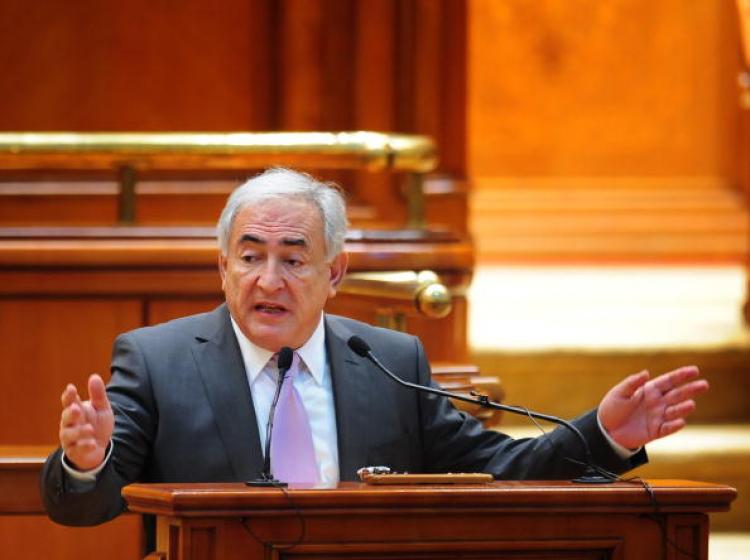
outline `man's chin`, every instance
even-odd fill
[[[265,328],[255,328],[250,331],[248,338],[255,345],[273,352],[279,351],[282,347],[287,346],[293,349],[297,347],[291,333],[281,329]]]

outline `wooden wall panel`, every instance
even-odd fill
[[[334,0],[283,0],[277,3],[279,66],[282,70],[279,75],[278,90],[280,94],[277,125],[284,130],[317,130],[323,128],[334,130],[345,130],[353,127],[353,97],[354,83],[348,78],[352,75],[355,58],[353,29],[352,25],[357,3]]]
[[[96,195],[72,195],[66,194],[56,195],[52,194],[44,195],[35,194],[29,195],[9,195],[5,192],[0,194],[3,198],[0,202],[0,223],[4,226],[80,226],[97,226],[112,225],[118,221],[116,196]]]
[[[267,109],[271,99],[271,30],[268,25],[269,0],[227,0],[215,5],[197,0],[174,2],[75,0],[71,2],[10,0],[0,3],[0,91],[4,92],[0,113],[0,130],[247,130],[271,128]]]
[[[102,558],[109,560],[137,560],[142,558],[142,542],[141,519],[139,515],[124,515],[111,522],[95,527],[74,528],[58,525],[41,515],[13,515],[0,517],[0,547],[4,558],[10,558],[72,560]]]
[[[224,301],[217,292],[217,298],[205,297],[190,299],[157,299],[149,301],[147,305],[147,317],[146,324],[150,325],[154,325],[185,316],[210,311],[219,305]]]
[[[465,169],[463,124],[464,44],[444,43],[444,37],[464,33],[464,0],[228,0],[215,5],[195,0],[180,2],[102,2],[79,0],[63,4],[46,0],[31,3],[11,0],[0,4],[0,130],[152,131],[157,130],[330,130],[363,129],[434,134],[442,150],[449,181],[462,179]],[[146,260],[128,267],[128,250],[113,259],[100,244],[77,263],[65,263],[53,255],[49,274],[41,270],[33,248],[3,270],[4,287],[0,282],[0,367],[7,385],[6,398],[24,411],[22,417],[15,406],[0,409],[0,444],[55,444],[60,392],[67,381],[83,384],[91,370],[107,374],[112,342],[118,332],[212,308],[218,301],[218,280],[207,280],[206,267],[199,270],[171,268],[182,257],[179,241],[165,260],[146,249]],[[63,529],[34,517],[0,519],[0,549],[29,557],[132,557],[136,531],[117,523],[95,531]],[[404,213],[399,177],[350,173],[324,173],[323,178],[340,180],[369,224],[403,225]],[[141,223],[184,224],[213,222],[221,205],[213,191],[186,201],[158,189],[143,193],[138,218]],[[17,214],[23,224],[112,224],[114,206],[75,203],[66,218],[54,220],[55,207],[36,197],[27,213],[18,197],[0,218],[7,226]],[[465,232],[465,191],[456,189],[459,211],[452,212],[451,223]],[[420,262],[431,257],[404,252],[396,261]],[[359,258],[359,262],[388,267],[390,261]],[[204,251],[187,255],[186,265],[195,265]],[[37,535],[33,547],[25,548],[17,537],[32,540]],[[465,310],[461,307],[455,321],[465,325]],[[78,538],[87,540],[84,548],[76,549]],[[465,349],[464,325],[458,343]],[[448,344],[443,334],[433,344]],[[118,253],[118,242],[108,244]]]
[[[388,302],[380,299],[340,294],[326,306],[327,312],[343,315],[369,323],[375,323],[379,308],[406,314],[406,327],[409,332],[420,337],[426,348],[431,361],[446,363],[466,363],[470,359],[466,350],[467,330],[466,322],[460,319],[429,319],[419,315],[409,302]],[[146,300],[146,324],[153,325],[188,315],[210,311],[224,301],[217,294],[217,297],[175,298],[163,298]],[[466,297],[456,296],[454,300],[453,312],[456,317],[466,317]],[[462,291],[465,287],[453,286],[458,291]],[[451,328],[445,328],[448,321]]]
[[[0,407],[0,445],[43,445],[57,443],[57,428],[59,421],[60,395],[67,383],[74,382],[83,392],[89,373],[97,372],[108,378],[112,343],[116,335],[141,325],[142,315],[140,302],[133,299],[103,299],[26,298],[16,300],[0,299],[0,367],[4,386],[3,401],[14,405]]]
[[[441,155],[440,171],[461,182],[465,177],[466,2],[458,0],[230,0],[217,7],[195,0],[179,3],[150,3],[142,0],[126,3],[79,1],[63,5],[47,0],[30,4],[12,0],[0,5],[0,89],[4,95],[0,115],[0,130],[176,130],[373,130],[427,134],[436,139]],[[380,174],[325,172],[324,178],[340,182],[352,195],[353,202],[372,205],[380,224],[401,226],[406,222],[401,178]],[[453,192],[460,208],[466,192],[459,188]],[[93,215],[79,220],[79,224],[98,220]],[[465,231],[465,220],[450,220]]]
[[[472,176],[686,176],[724,176],[729,184],[737,184],[738,148],[738,115],[736,84],[739,55],[739,39],[733,3],[729,1],[623,0],[600,2],[593,0],[543,0],[539,2],[479,0],[470,2],[469,115],[471,133],[468,140]]]

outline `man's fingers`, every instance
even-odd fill
[[[61,395],[61,403],[63,408],[66,408],[72,404],[77,402],[80,403],[80,397],[77,390],[76,386],[72,384],[68,384]]]
[[[671,390],[699,376],[700,372],[697,366],[685,366],[661,375],[654,379],[652,382],[655,387],[659,389],[662,394],[665,394]]]
[[[691,400],[685,400],[675,405],[667,407],[665,410],[664,415],[665,420],[670,421],[686,417],[696,409],[695,401]]]
[[[82,424],[79,425],[61,428],[59,435],[61,445],[66,451],[72,447],[78,445],[82,442],[89,440],[95,441],[94,432],[94,428],[89,424]]]
[[[93,427],[89,423],[75,426],[65,427],[60,430],[60,440],[64,447],[75,445],[80,440],[93,438],[95,432]]]
[[[629,376],[618,384],[616,388],[619,397],[624,398],[629,398],[633,396],[637,390],[647,382],[650,374],[646,369],[640,372]]]
[[[658,436],[659,438],[667,436],[672,434],[678,431],[683,428],[686,424],[686,422],[683,418],[679,418],[671,421],[665,422],[661,425]]]
[[[705,392],[709,389],[709,383],[704,379],[700,379],[680,386],[668,391],[665,395],[667,405],[672,405],[677,404],[683,401],[689,400]]]
[[[97,374],[93,374],[89,377],[88,384],[88,388],[90,401],[95,410],[99,411],[108,410],[110,407],[110,403],[106,394],[105,385],[101,377]]]
[[[81,406],[77,403],[73,403],[62,411],[60,424],[62,428],[82,423],[84,419],[84,415]]]

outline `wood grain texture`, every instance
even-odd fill
[[[52,296],[36,299],[0,299],[0,370],[7,373],[4,377],[6,406],[0,407],[0,445],[40,445],[53,444],[57,441],[60,407],[60,396],[67,383],[74,382],[85,395],[86,380],[91,373],[98,372],[108,379],[112,341],[117,334],[141,325],[141,304],[136,299],[70,299]]]
[[[57,525],[42,515],[3,515],[0,519],[0,545],[6,558],[77,560],[89,558],[105,558],[109,560],[137,560],[142,558],[142,535],[140,515],[125,515],[109,523],[95,527],[76,528]]]
[[[397,108],[433,112],[433,119],[455,118],[418,99],[395,101],[395,64],[410,55],[415,34],[434,38],[422,44],[421,52],[458,48],[456,61],[463,63],[462,44],[438,44],[448,23],[463,33],[463,3],[455,0],[437,2],[318,0],[230,2],[217,11],[198,2],[182,3],[179,10],[135,2],[123,7],[80,2],[64,11],[51,2],[36,3],[32,10],[15,1],[3,6],[3,41],[8,45],[4,80],[13,87],[0,120],[3,130],[124,130],[210,130],[225,129],[307,129],[311,127],[348,128],[361,119],[383,127]],[[427,81],[420,86],[420,95],[443,95]],[[440,72],[425,65],[405,71]],[[369,88],[352,77],[370,76]],[[36,81],[37,72],[45,73],[46,82]],[[454,87],[463,88],[464,80],[456,78]],[[127,33],[136,24],[141,33]],[[371,103],[381,108],[369,112]],[[455,79],[458,68],[451,68]]]
[[[468,109],[471,133],[469,139],[470,165],[473,176],[498,176],[697,175],[722,176],[737,181],[739,113],[736,80],[739,63],[739,36],[732,2],[635,1],[597,2],[589,0],[546,0],[539,2],[481,0],[469,3],[470,38],[469,57],[470,94]]]
[[[0,89],[3,93],[0,130],[141,131],[339,129],[371,128],[392,131],[435,133],[450,177],[461,180],[465,171],[464,98],[464,43],[445,40],[466,33],[463,1],[368,0],[252,1],[229,0],[217,8],[195,1],[154,5],[141,0],[117,5],[86,0],[62,7],[48,0],[30,4],[12,0],[0,6]],[[103,237],[99,239],[0,239],[0,334],[3,338],[0,368],[12,374],[8,401],[27,407],[36,421],[20,424],[15,406],[0,410],[0,443],[54,443],[61,386],[70,379],[80,384],[91,370],[106,371],[112,339],[119,332],[211,306],[219,294],[214,239],[120,239]],[[31,516],[0,522],[0,549],[31,558],[132,557],[140,545],[134,531],[116,523],[101,531],[61,529]],[[114,223],[116,207],[112,192],[62,198],[59,192],[40,196],[7,196],[0,203],[0,223],[16,225],[105,225]],[[354,270],[428,268],[437,263],[445,270],[469,275],[473,260],[471,243],[464,239],[452,245],[436,239],[417,249],[412,242],[354,240],[350,245]],[[400,176],[335,173],[322,176],[340,180],[351,194],[355,225],[401,226],[405,218]],[[197,195],[189,188],[168,192],[142,191],[137,219],[144,224],[212,224],[222,203],[216,192]],[[439,210],[452,216],[446,223],[465,233],[465,191],[457,190],[453,201],[442,197]],[[210,527],[198,527],[195,539],[181,541],[181,551],[215,549]],[[61,177],[2,177],[7,181],[54,182]],[[99,182],[113,177],[76,177],[72,180]],[[77,539],[86,539],[86,547],[76,548]]]
[[[147,309],[146,324],[153,325],[189,315],[198,313],[209,312],[224,301],[220,294],[213,297],[201,297],[190,299],[181,299],[173,297],[169,298],[150,299],[147,304]]]
[[[466,3],[461,0],[282,0],[230,0],[217,9],[192,0],[174,7],[153,6],[141,0],[123,5],[99,4],[86,0],[64,9],[47,0],[28,6],[15,0],[0,6],[0,89],[5,93],[0,111],[0,130],[155,131],[375,130],[429,134],[436,140],[441,156],[440,172],[463,181],[466,168]],[[402,225],[405,217],[402,177],[336,171],[323,174],[324,179],[340,181],[352,194],[352,201],[372,206],[382,224]],[[79,205],[77,223],[100,223],[101,213]],[[137,217],[152,222],[169,210],[159,203]],[[466,231],[465,212],[453,210],[451,223]],[[49,214],[39,211],[42,220]]]
[[[198,269],[216,270],[218,250],[213,230],[186,227],[174,229],[103,228],[98,230],[54,228],[48,229],[0,229],[0,262],[2,266],[29,269],[44,267],[59,267],[86,268],[151,266],[181,270]],[[427,232],[404,230],[380,231],[349,231],[345,248],[350,257],[348,270],[418,270],[434,268],[436,272],[460,270],[469,271],[473,266],[473,252],[470,240],[441,232]]]
[[[330,488],[320,488],[313,485],[299,484],[291,486],[293,504],[288,503],[291,498],[277,488],[250,488],[241,483],[193,483],[133,484],[122,490],[131,510],[159,514],[186,514],[190,512],[211,511],[231,516],[237,512],[286,510],[287,514],[294,515],[296,508],[336,512],[338,508],[350,507],[371,514],[370,508],[397,506],[417,510],[436,507],[459,510],[472,508],[512,512],[524,507],[542,509],[549,512],[584,511],[605,511],[610,508],[625,512],[648,512],[654,510],[651,498],[640,482],[619,482],[601,485],[579,484],[563,481],[497,481],[484,485],[417,485],[401,488],[396,492],[386,487],[375,487],[355,482],[342,482]],[[695,481],[663,479],[648,481],[660,506],[660,510],[666,512],[685,512],[695,507],[703,511],[725,511],[736,497],[736,490],[726,485]]]
[[[46,0],[31,5],[20,1],[3,2],[0,8],[0,32],[3,48],[3,69],[0,86],[5,95],[0,114],[0,128],[4,130],[210,130],[269,129],[266,110],[270,95],[268,79],[271,43],[267,37],[266,0],[223,2],[220,8],[192,0],[177,5],[139,0],[125,3],[103,3],[85,0],[65,5]]]
[[[651,499],[640,484],[577,485],[565,482],[500,482],[472,485],[371,486],[360,483],[343,483],[333,488],[249,489],[241,484],[188,485],[131,485],[123,490],[132,510],[159,514],[157,550],[177,552],[177,558],[188,558],[186,549],[208,543],[197,558],[260,558],[293,546],[296,557],[327,558],[332,556],[350,558],[400,558],[422,555],[434,558],[580,558],[660,559],[674,554],[665,537],[670,537],[695,558],[707,558],[708,512],[725,510],[736,495],[735,489],[720,485],[683,481],[649,481],[660,507],[657,514]]]
[[[96,347],[108,349],[116,334],[146,324],[161,322],[177,316],[211,309],[223,299],[217,267],[218,250],[211,228],[52,228],[0,229],[0,297],[0,303],[7,306],[5,327],[10,335],[25,316],[18,306],[27,306],[29,314],[40,311],[46,317],[75,317],[72,323],[89,320],[89,313],[96,315],[82,333],[93,334]],[[379,308],[388,307],[394,312],[408,315],[408,331],[421,337],[430,358],[439,361],[464,362],[468,360],[465,293],[471,276],[473,254],[470,242],[449,232],[390,231],[363,231],[351,230],[346,248],[350,256],[349,271],[394,270],[433,270],[454,293],[454,309],[449,316],[441,320],[423,318],[410,303],[362,298],[343,293],[329,303],[328,311],[374,323]],[[41,339],[43,356],[57,345],[63,347],[68,339],[29,318]],[[78,346],[72,345],[65,361],[76,366],[81,376],[92,371],[106,372],[106,360],[95,368],[88,362],[77,359]],[[132,322],[120,329],[112,328],[111,321],[119,316],[122,305],[130,306]],[[62,297],[71,306],[62,312],[44,310]],[[21,364],[29,348],[14,348],[13,366]],[[54,440],[0,440],[0,444],[43,443]],[[27,364],[28,371],[40,376],[47,365]],[[89,311],[85,306],[92,301],[99,306]],[[80,303],[82,314],[76,315],[75,306]]]

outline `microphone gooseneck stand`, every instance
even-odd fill
[[[292,364],[293,358],[293,351],[288,347],[282,347],[278,354],[278,381],[269,412],[266,427],[266,434],[264,450],[264,459],[263,470],[256,479],[244,482],[249,486],[274,487],[282,487],[287,486],[286,482],[275,479],[271,471],[271,446],[274,417],[280,394],[286,375]]]
[[[392,380],[405,387],[478,405],[484,408],[499,410],[547,421],[563,426],[572,432],[579,440],[584,451],[587,468],[583,475],[574,479],[573,482],[586,483],[609,483],[618,479],[616,475],[597,465],[593,462],[591,451],[587,441],[578,428],[568,421],[555,416],[540,413],[516,406],[505,405],[492,401],[485,394],[471,397],[432,387],[411,383],[400,378],[383,365],[372,352],[368,344],[361,338],[357,336],[351,336],[347,342],[349,347],[358,355],[369,360]]]

